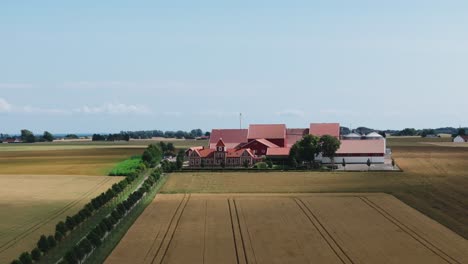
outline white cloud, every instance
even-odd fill
[[[108,103],[98,106],[90,106],[86,105],[82,107],[75,109],[46,108],[28,105],[20,106],[10,104],[9,102],[2,98],[0,98],[0,112],[7,112],[27,114],[52,114],[50,115],[59,114],[146,114],[151,113],[150,109],[146,106],[142,105],[131,105],[119,103]],[[173,112],[172,115],[181,114]]]
[[[15,112],[27,113],[36,114],[69,114],[72,112],[70,111],[69,111],[61,109],[47,108],[43,108],[31,106],[22,106],[24,107],[15,108]]]
[[[12,105],[5,100],[6,99],[0,98],[0,113],[3,112],[10,112],[12,108]]]
[[[127,114],[125,113],[134,114],[147,114],[151,112],[147,106],[141,105],[130,105],[119,103],[109,103],[98,106],[90,106],[86,105],[80,108],[74,110],[74,112],[80,113],[91,114],[98,114],[102,113],[107,114]]]
[[[32,88],[33,86],[33,85],[25,83],[0,83],[0,89],[21,89]]]
[[[280,116],[298,117],[304,117],[305,115],[305,114],[302,110],[292,109],[289,109],[275,113]]]

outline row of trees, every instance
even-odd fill
[[[109,135],[93,134],[92,137],[92,141],[129,141],[130,139],[130,138],[129,134],[123,133],[119,133],[121,134],[107,134]]]
[[[161,174],[160,170],[155,170],[144,182],[140,188],[134,192],[124,201],[118,204],[114,210],[88,233],[81,241],[65,254],[64,259],[59,263],[66,264],[78,264],[91,254],[94,250],[100,246],[107,235],[114,230],[117,225],[140,200],[156,184],[160,178]]]
[[[427,129],[417,130],[413,128],[406,128],[393,135],[400,136],[418,136],[425,137],[429,135],[435,135],[441,132],[437,131],[442,129]],[[456,129],[452,128],[445,128],[453,137],[460,135],[466,135],[466,129],[464,128],[460,128]]]
[[[25,129],[23,129],[19,138],[22,142],[26,143],[45,142],[51,142],[55,139],[53,135],[50,132],[46,131],[40,136],[35,136],[34,133],[29,130]],[[6,134],[0,134],[0,143],[5,140],[13,139],[17,139],[18,137],[17,136],[13,137]]]
[[[169,142],[170,143],[166,143],[162,141],[160,142],[159,143],[160,148],[162,151],[164,156],[175,156],[176,149],[173,143]]]
[[[21,140],[26,143],[43,142],[51,142],[54,140],[54,136],[50,133],[51,132],[45,131],[42,136],[35,136],[31,131],[24,129],[22,130],[21,131]]]
[[[41,235],[41,236],[37,243],[37,247],[30,252],[23,252],[18,259],[13,261],[12,263],[19,264],[33,263],[33,261],[38,261],[52,249],[58,245],[62,241],[84,222],[96,213],[101,208],[121,193],[133,182],[140,176],[139,171],[135,171],[127,174],[125,178],[119,182],[114,184],[105,192],[94,198],[82,208],[79,212],[72,216],[67,216],[65,221],[61,221],[56,224],[55,233],[54,235]],[[154,159],[159,162],[162,157],[160,150],[159,152],[152,152],[152,155],[155,155]],[[155,146],[159,150],[159,146],[155,145],[154,146],[150,145],[145,151],[154,149]],[[159,174],[155,173],[151,178],[159,178]],[[155,156],[159,154],[159,159]],[[85,245],[79,245],[80,248]]]
[[[204,132],[200,129],[193,129],[190,131],[184,131],[180,130],[176,131],[164,131],[158,130],[136,131],[122,131],[121,134],[127,134],[133,139],[149,139],[153,137],[176,138],[181,138],[192,139],[203,136],[209,136],[211,132]]]
[[[152,144],[148,146],[148,147],[143,153],[142,157],[142,161],[144,162],[147,167],[154,167],[161,161],[163,156],[163,152],[161,149],[160,145],[154,144]]]
[[[336,157],[336,152],[339,148],[341,143],[337,138],[329,135],[325,135],[321,137],[319,137],[312,135],[306,135],[292,146],[289,157],[291,166],[296,167],[305,165],[309,169],[313,166],[315,166],[315,159],[321,152],[324,157],[327,157],[331,159],[333,164],[335,155]]]

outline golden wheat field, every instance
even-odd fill
[[[21,252],[29,250],[35,247],[37,241],[42,234],[53,234],[57,222],[64,220],[67,215],[72,215],[79,211],[90,199],[95,197],[106,190],[113,184],[121,180],[123,177],[100,177],[45,175],[0,175],[0,263],[7,263],[18,256]]]
[[[458,235],[387,194],[338,193],[336,194],[174,194],[158,195],[154,201],[133,225],[107,260],[107,264],[130,263],[446,263],[468,263],[468,242]]]

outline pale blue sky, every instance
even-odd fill
[[[309,122],[339,122],[346,126],[367,126],[382,129],[412,127],[417,128],[468,125],[468,15],[468,1],[214,1],[73,1],[0,1],[0,132],[13,133],[27,127],[36,132],[107,132],[144,129],[238,128],[238,112],[244,113],[244,123],[285,123],[290,127],[307,127]]]

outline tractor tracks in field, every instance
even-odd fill
[[[144,263],[161,263],[164,261],[173,239],[176,231],[178,227],[184,211],[191,197],[191,194],[184,194],[184,195],[170,220],[169,224],[158,247],[154,256],[150,259],[148,259],[152,248],[154,247],[157,241],[157,235],[155,238],[152,245],[145,258]]]
[[[238,264],[242,264],[257,263],[257,259],[252,245],[251,236],[247,226],[245,223],[245,219],[241,209],[234,198],[228,198],[228,206],[230,215],[232,232],[233,236],[236,258]]]
[[[375,210],[381,215],[400,229],[415,240],[432,252],[448,263],[452,263],[461,264],[461,263],[446,253],[441,249],[426,239],[421,235],[393,216],[387,211],[377,204],[369,199],[368,197],[362,196],[358,196],[362,201],[370,207]]]
[[[43,220],[35,218],[34,220],[26,222],[33,225],[14,237],[0,245],[0,254],[12,247],[18,242],[32,233],[45,225],[76,205],[85,199],[89,197],[89,195],[93,193],[109,181],[112,179],[110,178],[104,178],[101,182],[83,194],[77,199],[69,203],[63,207],[55,211],[47,218]],[[18,228],[13,228],[9,230],[10,232],[22,227],[16,227]],[[34,223],[38,220],[41,220],[37,223]]]
[[[308,219],[311,224],[312,224],[335,254],[340,260],[344,264],[354,264],[353,260],[349,256],[337,242],[335,239],[320,221],[317,217],[307,205],[304,201],[294,196],[293,199],[298,206]]]

